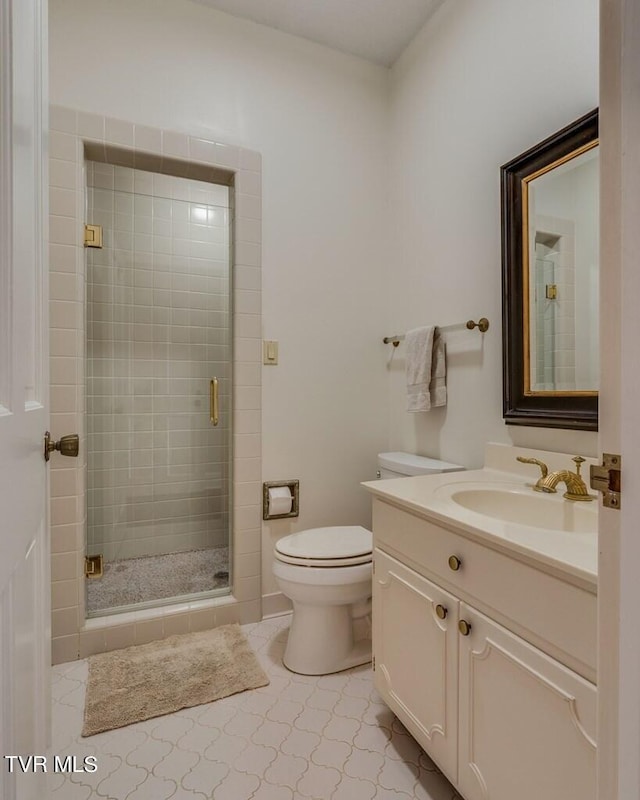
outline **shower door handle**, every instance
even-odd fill
[[[210,421],[213,426],[218,426],[219,414],[218,388],[219,384],[217,376],[210,380]]]

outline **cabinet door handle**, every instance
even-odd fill
[[[437,604],[435,608],[436,614],[441,620],[443,620],[447,617],[448,609],[441,604]]]
[[[462,562],[460,558],[454,555],[451,555],[448,560],[448,565],[452,571],[459,571],[462,565]]]
[[[458,623],[458,628],[460,633],[464,636],[468,636],[471,631],[471,624],[462,618]]]

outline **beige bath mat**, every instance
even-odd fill
[[[267,685],[269,681],[239,626],[234,624],[201,632],[172,636],[160,641],[92,656],[89,660],[89,673],[85,703],[84,725],[82,733],[84,737],[222,698],[243,691]]]

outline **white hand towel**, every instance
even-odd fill
[[[447,401],[446,376],[446,349],[445,340],[439,329],[435,328],[432,353],[430,392],[431,407],[445,406]]]
[[[405,337],[406,351],[407,412],[429,411],[432,406],[442,406],[446,404],[446,364],[444,339],[435,326],[427,326],[409,331]]]

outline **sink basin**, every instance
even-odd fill
[[[577,502],[564,499],[561,493],[550,495],[535,492],[529,488],[477,484],[471,485],[454,484],[440,488],[449,490],[445,493],[451,501],[471,511],[494,519],[537,528],[580,533],[596,533],[598,517],[596,502]]]

